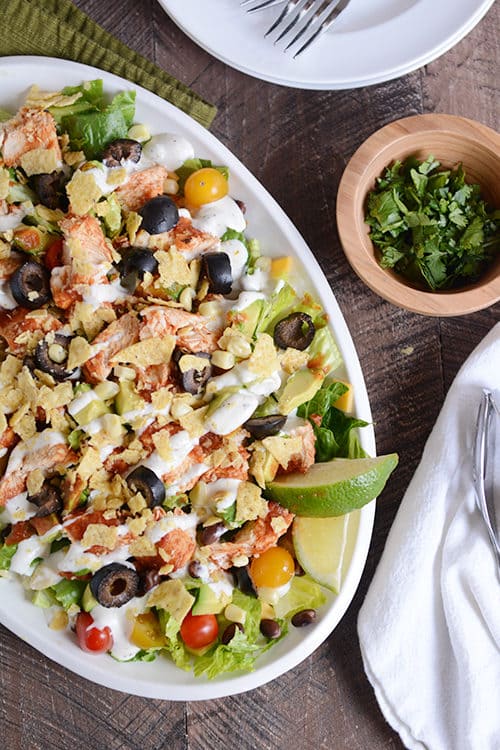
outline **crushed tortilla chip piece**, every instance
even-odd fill
[[[29,151],[23,154],[20,159],[21,166],[28,176],[38,174],[54,172],[58,167],[58,153],[53,149],[37,148]]]
[[[118,528],[115,526],[108,526],[104,524],[89,524],[86,529],[81,541],[82,547],[85,548],[89,548],[95,545],[101,546],[111,550],[115,549],[118,538]]]
[[[145,367],[152,365],[168,363],[175,347],[176,337],[168,334],[162,337],[154,337],[140,341],[125,348],[120,351],[109,360],[111,364],[121,363],[134,364],[138,366]]]

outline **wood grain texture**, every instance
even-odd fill
[[[359,355],[371,402],[379,453],[398,450],[401,463],[377,504],[374,532],[365,571],[353,603],[335,631],[313,655],[295,669],[259,689],[230,698],[198,703],[162,702],[125,695],[92,684],[54,664],[0,627],[0,731],[4,746],[12,750],[167,750],[210,750],[236,747],[240,750],[310,750],[399,750],[404,746],[381,716],[371,687],[364,675],[356,632],[356,618],[396,512],[452,380],[464,360],[499,317],[499,306],[460,318],[426,318],[395,307],[372,293],[355,275],[343,254],[335,227],[335,197],[343,169],[358,146],[374,131],[395,119],[424,112],[449,112],[478,120],[499,130],[499,51],[500,7],[497,3],[473,32],[439,60],[398,80],[353,91],[302,91],[263,83],[227,67],[196,46],[173,24],[155,0],[77,0],[77,5],[110,32],[215,103],[220,108],[211,131],[243,161],[283,207],[315,253],[335,293],[349,327]]]

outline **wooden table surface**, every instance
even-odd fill
[[[292,89],[258,81],[219,62],[188,39],[153,0],[78,0],[77,5],[114,35],[216,104],[219,110],[211,130],[252,171],[285,210],[319,260],[340,305],[358,351],[371,402],[379,454],[398,450],[401,462],[378,503],[373,538],[364,574],[352,605],[333,634],[304,663],[264,687],[231,698],[195,703],[165,702],[131,696],[95,685],[56,665],[0,627],[0,731],[3,747],[13,750],[130,750],[238,748],[242,750],[271,749],[385,750],[403,748],[400,739],[385,722],[363,670],[356,630],[357,614],[384,547],[389,528],[453,378],[466,357],[499,318],[499,306],[469,316],[447,319],[422,317],[397,308],[375,296],[353,273],[343,254],[335,228],[335,196],[341,174],[351,155],[367,136],[393,119],[424,112],[447,112],[476,119],[499,131],[500,122],[499,89],[500,7],[497,3],[466,38],[435,62],[397,80],[365,88],[343,91],[312,91]]]

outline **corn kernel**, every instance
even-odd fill
[[[202,302],[198,308],[198,312],[202,315],[208,318],[214,318],[218,316],[220,312],[220,304],[216,301],[209,301],[207,302]]]
[[[136,375],[135,371],[131,368],[126,367],[124,366],[118,365],[113,368],[114,375],[121,380],[135,380]]]
[[[175,180],[170,178],[166,178],[164,182],[164,191],[166,194],[173,195],[177,194],[178,190],[178,182]]]
[[[196,294],[192,287],[186,287],[181,293],[179,297],[179,301],[183,308],[187,311],[191,311],[192,307],[193,299],[195,298]]]
[[[228,351],[221,350],[217,350],[212,353],[211,357],[211,361],[214,366],[224,370],[228,370],[232,368],[235,364],[235,357],[233,353]]]
[[[243,609],[232,603],[229,603],[224,610],[224,614],[227,620],[238,623],[244,625],[246,617],[246,613]]]
[[[48,347],[48,355],[51,360],[56,363],[61,364],[67,359],[67,352],[64,347],[58,344],[54,343]]]

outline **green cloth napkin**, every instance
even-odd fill
[[[39,55],[69,59],[94,66],[127,79],[153,92],[188,114],[205,127],[209,127],[216,113],[216,108],[205,101],[186,86],[112,36],[82,12],[69,0],[0,0],[0,56],[17,55]]]

